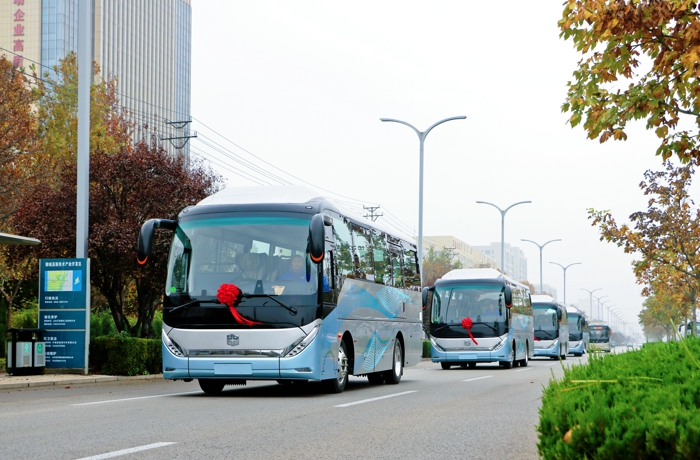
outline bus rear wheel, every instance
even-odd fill
[[[387,384],[398,384],[402,378],[403,372],[403,354],[402,347],[400,342],[397,337],[394,344],[393,355],[392,368],[388,370],[383,372],[384,380]]]
[[[214,379],[198,379],[198,384],[199,382],[200,387],[205,394],[210,395],[220,395],[225,385],[225,383],[221,381]]]

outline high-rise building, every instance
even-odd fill
[[[172,153],[189,157],[187,139],[189,135],[191,70],[191,0],[93,0],[93,60],[100,65],[102,79],[117,78],[117,90],[122,105],[136,125],[135,140],[147,139],[154,134],[164,140],[163,145]],[[0,54],[4,54],[18,67],[36,66],[38,73],[51,72],[54,66],[70,52],[77,52],[79,0],[1,0],[0,5]]]
[[[438,252],[442,252],[445,248],[450,249],[455,261],[459,260],[464,268],[497,268],[497,262],[491,257],[473,248],[472,246],[453,236],[424,236],[423,241],[423,245],[424,257],[431,246]]]
[[[505,250],[504,259],[505,268],[499,267],[503,272],[512,279],[519,281],[527,280],[527,259],[521,249],[506,243],[504,245]],[[500,266],[501,254],[501,242],[494,242],[487,246],[474,246],[475,249],[495,259]]]

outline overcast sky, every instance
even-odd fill
[[[567,269],[566,301],[588,309],[588,293],[581,289],[594,290],[640,332],[636,322],[643,300],[630,266],[633,257],[611,244],[602,242],[587,218],[587,208],[608,209],[623,222],[633,212],[646,209],[646,201],[638,187],[646,169],[661,169],[661,159],[654,154],[659,140],[640,123],[630,130],[627,142],[591,142],[580,127],[572,130],[560,108],[578,57],[571,44],[559,38],[560,1],[392,1],[372,2],[192,0],[192,114],[199,137],[192,140],[193,155],[201,155],[234,186],[277,182],[235,162],[213,148],[215,142],[283,179],[301,186],[306,182],[369,205],[380,205],[386,223],[400,224],[418,234],[419,139],[411,129],[400,124],[380,122],[379,117],[402,119],[422,131],[441,119],[464,114],[468,119],[448,122],[433,129],[425,141],[424,235],[453,235],[473,246],[500,242],[500,213],[492,207],[474,203],[480,199],[504,208],[517,201],[532,200],[532,204],[516,206],[505,215],[505,241],[522,249],[528,258],[528,279],[539,285],[539,248],[523,238],[541,243],[561,237],[562,241],[546,245],[543,254],[543,281],[556,287],[563,301],[563,269],[550,263],[582,263]]]

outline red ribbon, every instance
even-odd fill
[[[217,299],[222,303],[228,306],[235,320],[240,324],[249,326],[261,324],[263,323],[252,321],[243,317],[236,309],[235,307],[240,301],[242,297],[242,292],[238,287],[232,284],[222,284],[217,293]]]
[[[462,327],[466,329],[467,329],[469,335],[472,341],[477,345],[478,345],[478,343],[473,336],[471,332],[471,328],[473,324],[472,320],[468,317],[464,318],[461,322]]]

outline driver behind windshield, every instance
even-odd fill
[[[278,279],[280,281],[306,281],[306,273],[304,269],[303,259],[300,255],[295,255],[291,261],[291,269],[288,271],[280,275]]]

